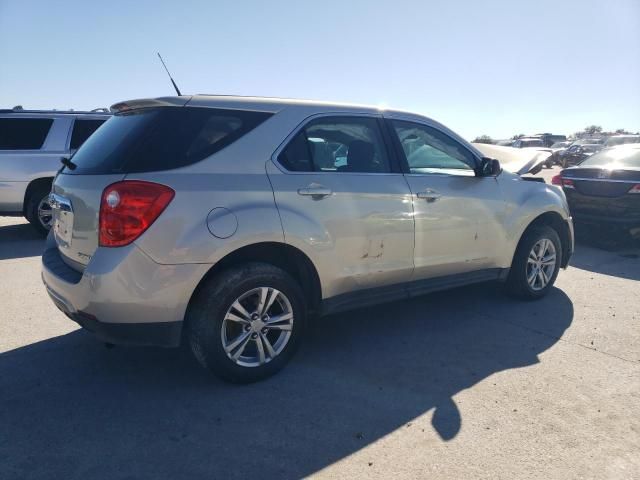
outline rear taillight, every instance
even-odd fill
[[[117,247],[129,244],[139,237],[158,217],[171,201],[175,194],[174,190],[164,185],[149,182],[133,180],[129,181],[126,180],[112,184],[105,188],[102,194],[99,217],[99,245],[106,247]]]
[[[633,194],[640,194],[640,184],[635,184],[628,192],[628,193]]]
[[[551,182],[554,185],[562,185],[562,179],[561,175],[556,175],[552,177]]]
[[[563,178],[561,179],[562,185],[565,188],[575,189],[574,182],[572,179]]]

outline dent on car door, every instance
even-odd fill
[[[281,217],[286,241],[307,253],[313,260],[319,272],[324,298],[355,290],[406,281],[411,277],[413,268],[414,226],[410,190],[401,172],[392,173],[392,156],[384,139],[379,118],[375,116],[332,115],[313,118],[292,136],[285,148],[277,152],[267,168]]]
[[[494,177],[477,177],[474,170],[477,160],[474,154],[465,146],[437,128],[419,123],[397,119],[389,119],[387,123],[396,143],[396,147],[405,164],[406,177],[412,191],[415,216],[415,275],[417,279],[441,276],[497,267],[498,255],[505,238],[503,227],[505,204],[499,185]]]

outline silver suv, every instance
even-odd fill
[[[71,156],[82,143],[103,123],[110,117],[106,108],[90,112],[66,111],[45,111],[14,109],[0,111],[0,215],[9,215],[24,216],[39,231],[44,234],[48,232],[52,218],[48,198],[53,178],[61,166],[60,158]]]
[[[112,107],[116,114],[87,141],[55,179],[51,196],[55,221],[43,257],[43,279],[52,301],[69,317],[108,343],[178,346],[184,337],[201,363],[226,380],[245,383],[262,379],[281,369],[292,356],[304,334],[308,318],[478,282],[502,280],[513,294],[526,299],[540,298],[550,290],[561,267],[566,267],[573,250],[573,226],[562,190],[509,173],[449,129],[421,115],[366,107],[292,100],[212,96],[183,96],[123,102]]]

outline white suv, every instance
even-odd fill
[[[55,305],[75,321],[109,343],[177,346],[185,337],[201,363],[224,378],[236,382],[255,381],[277,372],[289,360],[303,335],[307,318],[483,281],[505,281],[511,292],[525,299],[541,298],[551,289],[560,268],[566,267],[573,250],[573,227],[563,190],[501,170],[498,160],[483,157],[479,150],[439,123],[419,115],[370,107],[278,99],[204,96],[183,96],[123,102],[111,108],[117,113],[87,141],[55,179],[51,196],[55,222],[43,256],[43,280]]]
[[[11,215],[24,216],[41,233],[46,234],[50,228],[51,214],[48,198],[53,178],[61,166],[60,159],[71,156],[80,145],[103,123],[110,117],[107,109],[100,109],[92,112],[62,111],[30,111],[15,108],[10,110],[0,110],[0,215]]]

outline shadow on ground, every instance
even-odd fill
[[[198,367],[185,350],[117,348],[108,351],[82,330],[0,354],[0,478],[248,478],[299,478],[329,466],[399,428],[433,410],[432,425],[423,435],[437,433],[444,442],[455,437],[464,423],[453,396],[498,372],[537,364],[540,354],[555,344],[574,318],[570,298],[556,288],[540,302],[517,302],[503,296],[493,284],[465,288],[318,320],[311,328],[308,340],[288,368],[272,379],[246,387],[223,384]]]
[[[45,239],[28,223],[14,223],[7,225],[0,225],[0,260],[38,256],[42,253],[45,243]]]
[[[576,251],[570,262],[571,266],[596,273],[634,280],[640,280],[640,240],[636,239],[625,233],[615,232],[605,229],[599,230],[594,227],[588,227],[576,225]]]

